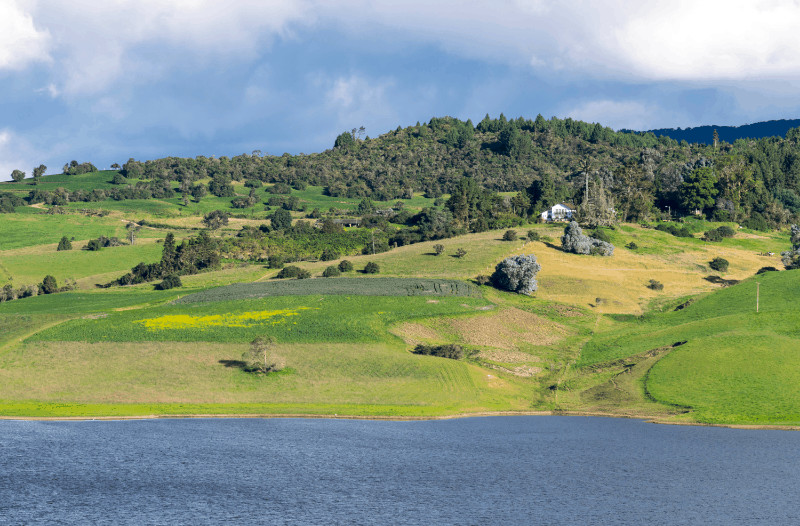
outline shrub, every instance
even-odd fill
[[[638,245],[634,242],[629,242],[626,246],[627,249],[632,250],[636,250],[638,249]]]
[[[456,250],[455,257],[459,258],[463,258],[467,253],[467,251],[461,247]]]
[[[491,278],[494,285],[498,288],[521,294],[529,294],[536,291],[538,287],[536,279],[536,275],[541,268],[537,261],[535,256],[532,254],[513,256],[505,259],[498,264]]]
[[[311,274],[310,271],[304,269],[300,269],[300,270],[297,274],[296,278],[299,279],[307,279],[311,278]]]
[[[656,280],[652,279],[650,279],[648,284],[645,286],[650,289],[655,291],[659,291],[663,290],[664,287],[662,283]]]
[[[93,239],[88,242],[85,249],[91,251],[97,251],[101,250],[102,246],[101,242],[97,239]]]
[[[724,225],[714,229],[710,230],[704,233],[703,240],[715,242],[720,241],[725,238],[729,238],[735,236],[735,231],[729,226]]]
[[[162,282],[155,285],[155,290],[169,290],[169,289],[182,287],[182,283],[180,279],[177,275],[172,274],[165,277]]]
[[[442,254],[444,251],[444,245],[440,244],[434,244],[433,246],[434,254],[438,256]]]
[[[281,279],[292,278],[298,278],[302,272],[308,272],[298,267],[293,265],[289,265],[282,268],[282,270],[275,277]]]
[[[380,269],[378,264],[374,262],[368,262],[363,270],[364,273],[369,274],[376,274],[380,272]]]
[[[330,277],[338,277],[341,275],[341,271],[339,270],[338,266],[334,265],[330,265],[332,266],[329,266],[323,271],[322,276],[327,278]]]
[[[331,261],[339,258],[340,254],[336,250],[332,248],[328,247],[324,248],[320,257],[321,261]]]
[[[756,273],[757,275],[762,274],[768,272],[776,272],[780,270],[776,268],[777,267],[767,266],[759,269]]]
[[[735,233],[734,229],[729,226],[725,225],[718,227],[717,230],[723,238],[728,238],[732,237],[736,234]]]
[[[506,230],[502,238],[505,241],[515,241],[517,238],[517,234],[515,230]]]
[[[426,355],[458,360],[475,356],[478,352],[477,350],[465,349],[462,346],[454,344],[436,345],[429,345],[419,344],[413,349],[412,353],[422,355]]]
[[[728,260],[720,257],[716,257],[708,263],[710,268],[719,272],[725,272],[728,270],[729,264]]]
[[[343,260],[338,264],[338,268],[340,272],[349,272],[353,271],[353,264],[348,260]]]
[[[539,233],[540,232],[538,232],[534,230],[530,230],[527,232],[527,236],[528,240],[533,241],[539,241],[541,237]]]
[[[492,279],[488,276],[484,275],[478,275],[475,280],[478,285],[486,285],[490,283]]]
[[[680,229],[678,229],[674,235],[677,237],[682,238],[692,238],[694,237],[692,233],[688,228],[684,226]]]
[[[282,256],[278,255],[270,255],[268,258],[268,267],[272,269],[279,269],[284,267],[284,260]]]
[[[68,236],[63,236],[60,241],[57,248],[57,251],[72,250],[72,245],[70,241],[67,237]]]
[[[717,242],[722,241],[723,237],[722,236],[717,229],[711,229],[713,230],[706,231],[703,236],[703,241],[713,242]]]

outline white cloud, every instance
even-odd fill
[[[320,14],[347,28],[348,32],[379,38],[391,30],[393,38],[401,37],[408,41],[436,43],[448,51],[472,58],[542,69],[571,71],[579,76],[688,81],[746,79],[762,76],[800,77],[800,4],[793,0],[703,0],[678,0],[671,2],[634,2],[630,0],[607,0],[543,1],[499,0],[491,3],[459,0],[407,0],[401,3],[351,0],[319,7]]]
[[[304,1],[282,0],[241,0],[231,4],[210,0],[109,0],[103,1],[75,0],[70,2],[33,5],[24,16],[44,25],[53,36],[53,75],[57,83],[55,90],[69,96],[88,96],[108,90],[118,81],[128,84],[142,83],[169,74],[173,68],[202,66],[219,59],[243,60],[251,58],[276,35],[292,36],[287,24],[295,20],[313,20],[313,15]]]
[[[21,69],[33,62],[50,60],[48,52],[50,41],[49,33],[45,30],[40,30],[35,27],[33,19],[29,13],[21,8],[14,0],[6,0],[0,4],[0,69]]]
[[[20,67],[32,61],[53,58],[54,93],[75,96],[91,95],[111,89],[116,82],[139,84],[169,74],[172,68],[202,66],[219,59],[243,61],[263,53],[275,37],[294,38],[293,28],[336,28],[351,38],[362,39],[366,48],[400,48],[409,44],[433,44],[459,56],[532,70],[573,76],[633,80],[671,80],[695,82],[748,79],[767,76],[800,79],[800,4],[791,0],[676,0],[672,2],[595,1],[499,0],[490,3],[476,0],[407,0],[403,2],[370,2],[366,0],[242,0],[227,4],[212,0],[85,0],[17,4],[12,0],[0,7],[0,68]]]
[[[36,161],[36,157],[30,144],[7,127],[0,130],[0,181],[11,180],[10,174],[14,169],[19,169],[25,172],[27,177],[31,177],[31,171]]]

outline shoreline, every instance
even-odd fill
[[[696,422],[679,422],[667,420],[662,417],[595,412],[569,411],[495,411],[491,412],[461,413],[449,415],[429,416],[353,415],[299,413],[266,413],[238,414],[230,413],[208,414],[142,415],[84,417],[80,416],[54,416],[38,417],[8,416],[0,415],[0,421],[74,421],[79,422],[100,421],[147,420],[178,419],[231,419],[235,418],[248,419],[326,419],[392,421],[429,421],[468,418],[507,416],[558,416],[614,418],[642,420],[650,424],[707,427],[752,430],[767,430],[800,431],[800,425],[760,424],[719,424]]]

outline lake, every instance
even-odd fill
[[[213,523],[318,524],[800,524],[800,446],[800,432],[655,425],[633,420],[588,417],[518,416],[429,421],[374,421],[319,419],[179,419],[61,422],[0,421],[0,524],[209,524]]]

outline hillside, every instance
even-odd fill
[[[777,363],[768,349],[790,346],[795,318],[785,316],[794,290],[784,285],[794,272],[771,273],[763,279],[765,326],[758,330],[746,322],[746,312],[724,307],[748,295],[747,282],[725,289],[707,280],[709,260],[720,254],[732,262],[725,279],[746,279],[763,266],[779,266],[777,257],[758,254],[778,251],[788,243],[785,234],[742,231],[716,244],[633,225],[621,225],[608,233],[617,250],[611,259],[569,254],[560,251],[561,225],[527,225],[516,230],[523,238],[529,229],[538,233],[541,241],[502,241],[502,229],[412,244],[373,255],[347,255],[357,272],[372,260],[381,267],[377,278],[355,272],[338,278],[319,278],[325,268],[342,260],[295,262],[313,275],[311,280],[273,280],[278,271],[259,263],[225,262],[218,270],[183,276],[182,288],[155,292],[150,284],[98,289],[94,286],[119,275],[139,260],[158,261],[165,234],[194,235],[186,226],[200,217],[165,217],[166,225],[142,228],[138,243],[92,251],[54,251],[60,232],[77,232],[76,245],[99,234],[123,233],[127,212],[113,211],[106,215],[24,213],[5,216],[0,226],[10,233],[32,232],[27,236],[7,235],[0,250],[0,270],[17,278],[49,272],[78,281],[77,290],[0,302],[0,413],[7,416],[118,416],[152,414],[307,414],[429,416],[510,411],[583,411],[718,423],[796,423],[793,397],[786,392],[795,375],[791,354],[782,353]],[[711,367],[723,352],[739,368],[738,347],[720,347],[719,342],[737,342],[740,334],[757,338],[758,367],[766,376],[754,376],[752,388],[760,387],[761,378],[781,378],[774,394],[786,400],[780,414],[767,410],[772,395],[766,393],[763,407],[745,400],[747,389],[724,392],[727,398],[711,399],[702,387],[693,392],[678,383],[686,367],[700,367],[710,380],[727,374]],[[496,262],[509,255],[534,252],[543,266],[537,296],[528,298],[466,283],[476,275],[490,273]],[[275,351],[287,365],[283,371],[260,377],[242,369],[240,357],[255,336],[266,333],[277,340]],[[646,392],[637,380],[629,382],[630,393],[610,400],[596,397],[617,369],[647,373]],[[430,345],[460,344],[478,353],[467,361],[414,355],[408,351],[419,343]],[[686,339],[685,349],[671,351],[657,367],[638,358],[642,353]],[[665,311],[697,294],[707,296],[674,315]],[[650,279],[658,279],[665,287],[658,292],[645,286]],[[697,222],[692,228],[700,233],[716,224]],[[444,255],[434,256],[433,244],[444,244]],[[221,237],[234,239],[237,229],[230,227]],[[462,258],[451,257],[458,247],[467,252]],[[724,405],[742,403],[738,412]],[[139,219],[154,216],[136,210]],[[786,294],[780,302],[766,299]],[[633,368],[620,363],[631,358]]]
[[[690,143],[712,144],[713,132],[717,131],[720,141],[732,143],[740,139],[756,139],[776,137],[785,138],[788,131],[800,126],[800,119],[780,119],[736,126],[727,126],[709,125],[680,129],[666,128],[635,132],[642,134],[651,133],[658,137],[665,136],[677,141],[686,141]],[[619,130],[625,132],[633,132],[633,130]]]

